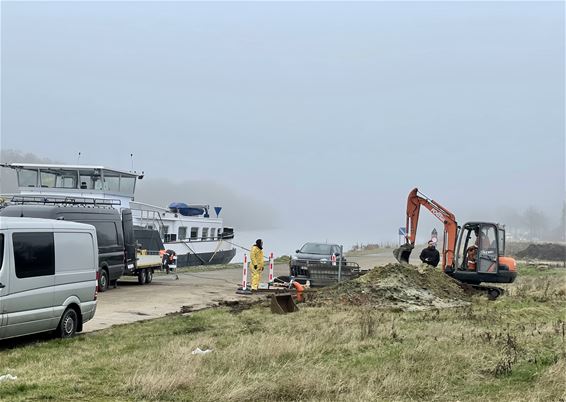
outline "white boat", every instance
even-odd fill
[[[106,168],[101,166],[41,164],[13,163],[0,166],[13,169],[17,172],[18,192],[10,195],[14,202],[23,202],[31,197],[37,203],[41,198],[82,204],[86,207],[93,207],[99,202],[121,210],[126,208],[131,209],[135,228],[139,231],[139,240],[143,248],[153,251],[152,243],[144,232],[157,231],[166,249],[173,250],[177,255],[177,266],[224,264],[230,262],[237,253],[230,240],[235,236],[232,228],[224,227],[223,221],[219,216],[221,207],[213,207],[214,217],[210,217],[210,207],[206,205],[189,205],[182,203],[171,203],[168,208],[151,205],[136,201],[134,197],[136,184],[143,176],[136,173]]]
[[[158,230],[161,234],[162,240],[166,249],[173,250],[177,256],[177,266],[186,266],[220,264],[230,263],[236,252],[230,241],[235,236],[232,228],[223,227],[223,220],[219,216],[221,208],[215,206],[215,217],[210,217],[209,205],[189,205],[182,203],[173,203],[167,208],[136,202],[130,202],[130,206],[134,220],[135,225],[142,228]]]

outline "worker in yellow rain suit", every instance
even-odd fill
[[[260,282],[261,276],[264,268],[264,264],[263,241],[259,238],[252,247],[250,252],[251,264],[250,271],[251,269],[251,287],[252,291],[257,290]]]

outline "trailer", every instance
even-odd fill
[[[139,285],[150,284],[153,279],[153,275],[156,270],[163,271],[163,258],[162,254],[164,248],[158,230],[136,227],[134,226],[132,231],[136,252],[136,257],[134,262],[129,262],[123,275],[133,276],[137,276]]]
[[[162,269],[162,257],[157,253],[148,253],[145,249],[137,252],[137,256],[135,263],[129,263],[123,275],[133,276],[137,276],[139,285],[148,284],[152,282],[154,271]]]

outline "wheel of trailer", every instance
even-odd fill
[[[496,300],[501,294],[501,290],[499,289],[490,289],[487,295],[489,300]]]
[[[107,271],[103,268],[100,272],[98,284],[99,292],[105,292],[108,288],[109,284],[109,280]]]
[[[69,338],[75,335],[77,329],[78,323],[78,318],[77,314],[74,309],[68,308],[64,313],[57,329],[57,333],[59,337],[64,338]]]
[[[138,282],[141,286],[142,285],[146,283],[147,274],[146,276],[146,270],[144,269],[140,269],[138,272]]]
[[[146,283],[148,284],[152,282],[153,276],[153,270],[151,268],[147,269],[145,284]]]

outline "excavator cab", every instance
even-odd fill
[[[499,252],[499,239],[497,226],[493,224],[483,223],[467,223],[461,228],[455,260],[455,266],[457,270],[482,272],[491,273],[497,273],[497,257],[504,254]]]
[[[513,282],[516,276],[515,261],[511,258],[505,257],[505,229],[496,224],[483,222],[471,222],[464,224],[460,230],[453,267],[446,272],[464,283],[477,284],[482,282],[497,283],[508,283]]]

